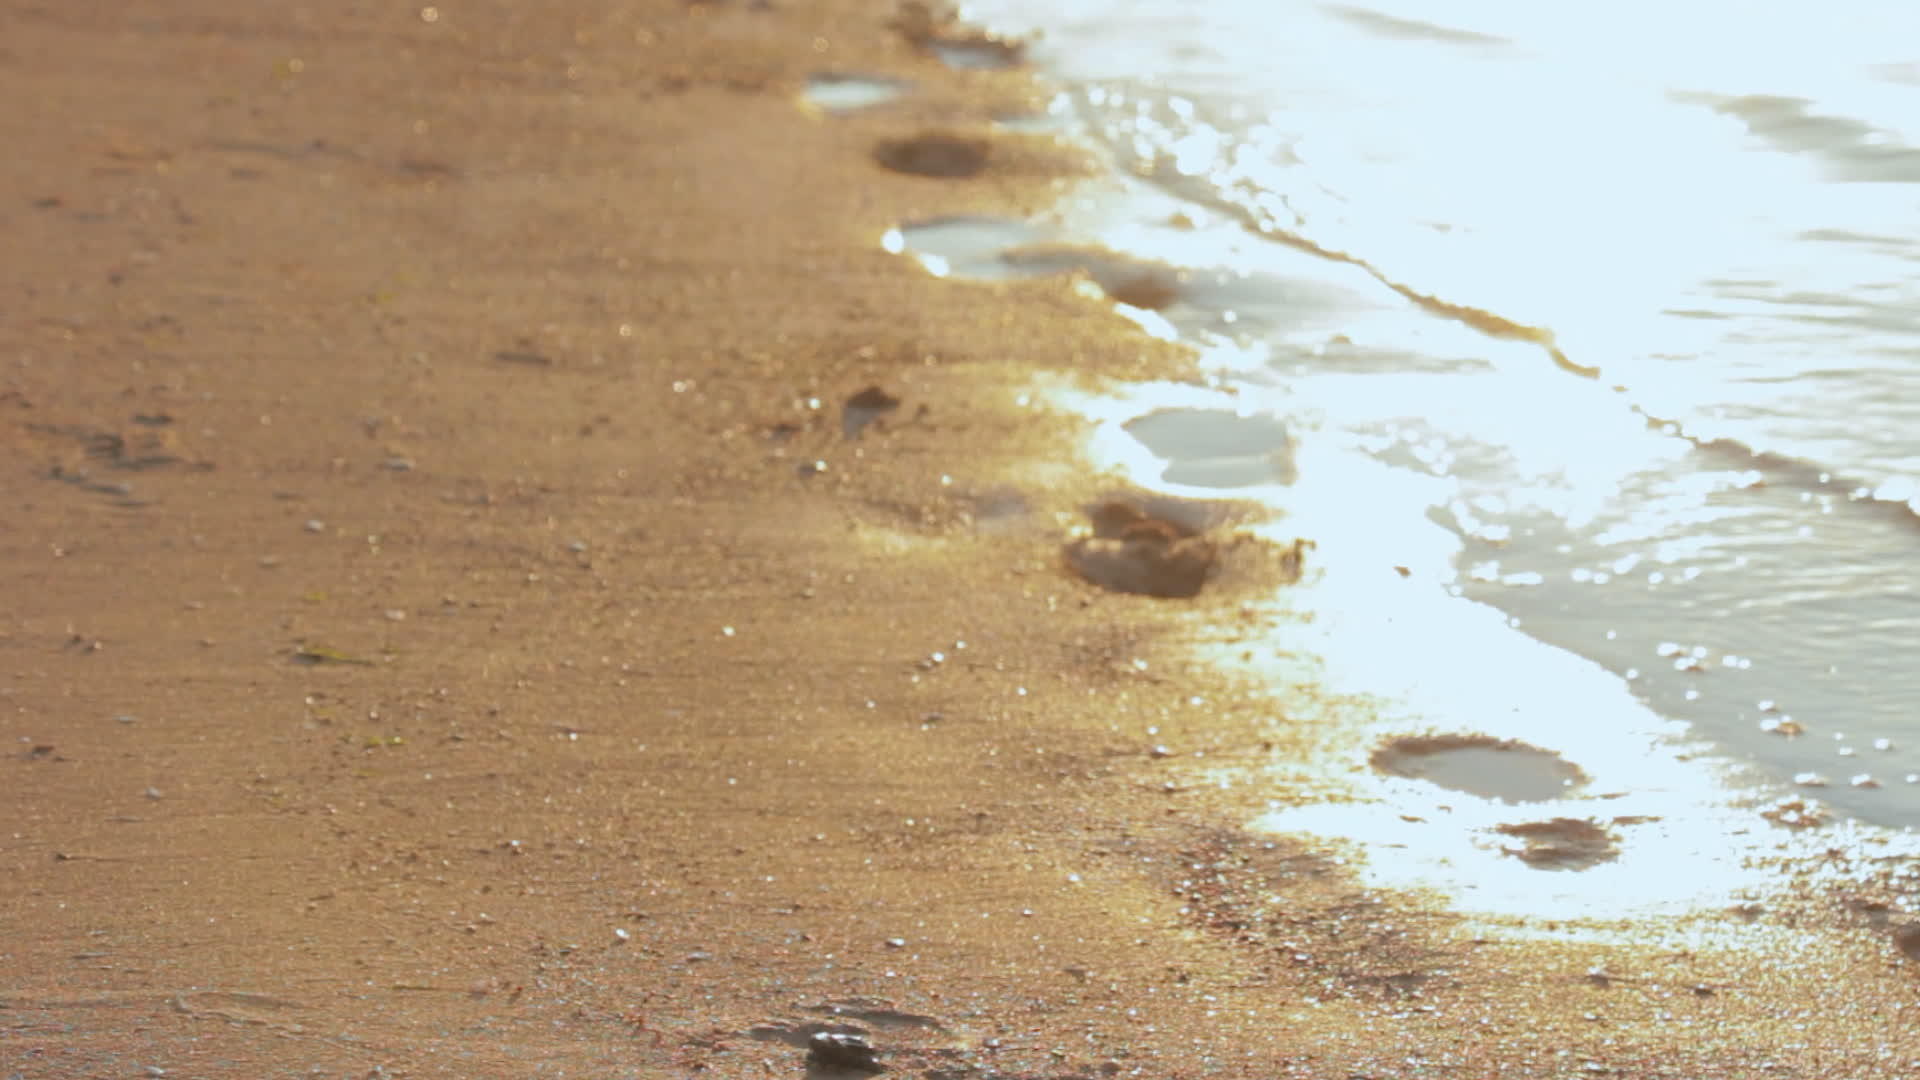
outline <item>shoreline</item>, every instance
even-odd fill
[[[1114,484],[1076,464],[1084,421],[1014,402],[1039,379],[1135,381],[1185,375],[1189,360],[1058,278],[985,285],[932,279],[878,245],[887,228],[954,213],[1038,214],[1088,166],[1049,140],[981,132],[1034,91],[1024,74],[949,70],[899,35],[889,6],[837,0],[796,9],[735,4],[563,5],[534,18],[505,3],[276,22],[241,6],[123,29],[104,15],[25,18],[7,61],[48,111],[9,132],[25,151],[0,176],[21,247],[0,397],[12,465],[5,656],[7,864],[7,1043],[27,1076],[161,1068],[180,1075],[404,1075],[799,1074],[812,1024],[857,1024],[897,1075],[1545,1076],[1862,1076],[1915,1060],[1908,965],[1887,942],[1909,885],[1896,866],[1787,885],[1768,911],[1618,928],[1640,948],[1537,925],[1526,940],[1355,881],[1339,849],[1246,831],[1265,796],[1206,784],[1206,767],[1278,759],[1323,737],[1294,702],[1190,659],[1195,623],[1230,626],[1260,577],[1177,602],[1105,593],[1065,573],[1059,547]],[[820,70],[896,77],[916,89],[880,109],[818,117],[794,102]],[[874,161],[929,135],[987,148],[971,175],[906,175]],[[901,403],[850,440],[840,409],[873,386]],[[1799,1031],[1815,1005],[1838,1017],[1825,1043]]]

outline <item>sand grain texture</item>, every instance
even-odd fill
[[[962,177],[883,169],[875,150],[944,130],[962,147],[1034,92],[1017,72],[950,72],[898,33],[881,3],[478,3],[275,8],[213,0],[179,12],[141,5],[14,5],[0,59],[13,107],[0,118],[0,211],[11,257],[0,262],[0,737],[0,1073],[35,1076],[737,1076],[800,1075],[814,1031],[859,1027],[897,1074],[940,1076],[1896,1076],[1913,1059],[1911,974],[1865,915],[1781,954],[1486,939],[1443,910],[1363,892],[1329,855],[1235,831],[1270,793],[1205,791],[1152,754],[1146,724],[1186,708],[1181,748],[1230,762],[1313,736],[1179,661],[1184,613],[1233,610],[1231,594],[1182,606],[1100,592],[1059,565],[1066,524],[1099,492],[1073,460],[1077,421],[1014,404],[1033,372],[1099,380],[1180,372],[1184,361],[1059,280],[990,286],[935,281],[877,246],[885,228],[942,214],[1038,212],[1088,166],[1073,150],[1027,139],[994,146]],[[910,79],[916,93],[885,108],[825,118],[794,103],[807,77],[827,69]],[[840,405],[873,385],[901,402],[849,440]],[[1235,703],[1199,713],[1184,704],[1197,691]]]

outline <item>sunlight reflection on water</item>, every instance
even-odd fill
[[[1832,777],[1820,798],[1883,823],[1920,823],[1920,759],[1912,750],[1920,675],[1900,644],[1920,639],[1920,524],[1911,511],[1920,453],[1920,225],[1912,212],[1920,122],[1900,43],[1920,39],[1920,8],[1847,0],[1821,7],[1750,9],[1712,0],[1571,12],[1507,0],[1388,0],[1375,4],[1203,4],[1187,0],[1065,1],[1042,10],[988,1],[972,13],[1009,31],[1045,19],[1033,59],[1061,80],[1083,136],[1110,155],[1116,174],[1045,221],[1055,239],[1167,265],[1181,285],[1156,315],[1202,354],[1202,367],[1232,403],[1194,404],[1194,389],[1135,394],[1113,414],[1102,450],[1149,485],[1226,484],[1285,513],[1284,532],[1318,539],[1327,578],[1306,588],[1327,627],[1346,622],[1403,649],[1342,659],[1329,639],[1329,675],[1366,690],[1444,698],[1448,673],[1471,668],[1497,684],[1576,659],[1607,708],[1586,722],[1627,732],[1672,724],[1788,791],[1803,773]],[[1233,454],[1146,454],[1121,421],[1174,403],[1276,416],[1296,435],[1291,486],[1223,466]],[[1660,655],[1668,641],[1704,649],[1704,659]]]

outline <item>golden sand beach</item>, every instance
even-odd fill
[[[1904,898],[1867,855],[1836,848],[1826,877],[1787,875],[1767,905],[1603,926],[1541,918],[1492,930],[1429,898],[1368,888],[1341,851],[1245,828],[1277,793],[1207,785],[1202,767],[1286,756],[1325,737],[1276,690],[1200,666],[1185,648],[1199,626],[1231,626],[1286,558],[1246,552],[1221,586],[1179,599],[1105,591],[1071,574],[1061,552],[1118,486],[1084,465],[1086,422],[1028,396],[1038,377],[1069,385],[1184,375],[1190,362],[1066,278],[987,284],[940,280],[880,248],[886,229],[947,214],[1040,212],[1093,166],[1070,145],[992,127],[1040,100],[1027,73],[949,69],[924,46],[954,29],[877,0],[259,5],[212,0],[190,6],[12,4],[0,53],[7,94],[0,189],[9,257],[0,261],[0,736],[0,1076],[787,1076],[836,1072],[806,1057],[814,1033],[862,1034],[892,1075],[960,1077],[1897,1077],[1920,1068],[1913,966],[1898,949]],[[891,77],[910,89],[882,107],[829,115],[800,99],[821,72]],[[1152,557],[1190,539],[1132,525],[1106,539]],[[1178,746],[1146,735],[1151,717],[1182,715]]]

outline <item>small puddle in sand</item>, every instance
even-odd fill
[[[1291,434],[1280,418],[1269,415],[1243,415],[1220,409],[1180,408],[1157,410],[1124,423],[1121,427],[1157,457],[1167,461],[1159,480],[1193,487],[1227,489],[1274,484],[1291,485],[1297,478]]]
[[[1150,334],[1165,338],[1213,335],[1228,338],[1301,329],[1317,322],[1314,305],[1327,306],[1328,289],[1254,267],[1205,264],[1214,257],[1230,263],[1233,253],[1207,249],[1193,252],[1177,264],[1137,252],[1180,252],[1183,245],[1218,243],[1206,237],[1196,238],[1190,229],[1167,225],[1144,235],[1124,237],[1118,247],[1088,239],[1070,224],[1053,224],[987,216],[956,216],[904,224],[884,234],[883,249],[913,257],[935,276],[977,280],[1007,280],[1079,273],[1120,306],[1120,313],[1141,323]],[[898,171],[910,164],[897,149],[883,163]]]
[[[994,118],[993,127],[997,130],[1009,133],[1032,135],[1062,135],[1070,131],[1062,116],[1049,112],[1045,113],[1030,113],[1002,115]]]
[[[911,84],[904,81],[879,77],[834,73],[826,73],[811,77],[801,95],[803,101],[824,111],[834,113],[856,111],[897,100],[911,89]]]
[[[1146,311],[1156,311],[1182,300],[1182,280],[1174,268],[1095,247],[1061,242],[1055,232],[1042,226],[1014,219],[979,216],[959,216],[906,225],[890,232],[883,245],[891,252],[912,254],[935,275],[990,280],[1043,277],[1082,271],[1115,301]]]
[[[1032,276],[1033,272],[1007,261],[1005,252],[1042,241],[1047,236],[1042,228],[1019,220],[984,216],[954,216],[891,229],[883,239],[883,247],[890,253],[911,255],[937,277],[953,276],[986,280],[1005,280],[1023,276]]]
[[[1025,48],[1019,43],[986,37],[935,40],[928,43],[929,50],[945,64],[952,68],[966,70],[1009,70],[1020,66],[1024,59]]]
[[[1160,311],[1183,299],[1183,279],[1179,272],[1166,265],[1126,256],[1095,247],[1062,244],[1035,246],[1003,252],[1002,259],[1026,275],[1039,276],[1084,271],[1115,301],[1145,311]]]
[[[1370,760],[1375,769],[1391,775],[1424,781],[1446,788],[1508,803],[1544,802],[1565,797],[1587,781],[1584,771],[1552,752],[1515,741],[1494,739],[1486,736],[1454,735],[1409,737],[1392,740],[1375,751]]]

